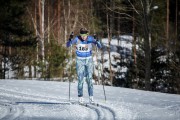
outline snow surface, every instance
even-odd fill
[[[180,96],[178,95],[160,93],[144,91],[124,88],[116,87],[105,86],[106,93],[107,97],[107,101],[104,100],[103,87],[102,85],[94,85],[94,100],[100,104],[100,106],[92,106],[94,105],[83,106],[75,104],[68,105],[69,99],[69,82],[42,81],[28,80],[0,80],[0,119],[3,120],[59,120],[115,120],[180,120]],[[77,83],[71,83],[71,102],[77,101]],[[85,102],[88,102],[88,98],[87,91],[85,83],[84,90],[84,94]]]

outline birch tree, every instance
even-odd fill
[[[42,61],[44,64],[45,60],[45,54],[44,51],[45,53],[44,49],[45,49],[44,43],[45,35],[44,37],[45,33],[44,22],[44,10],[45,4],[45,0],[41,0],[41,1],[42,15],[40,15],[42,20],[41,27],[41,49]]]

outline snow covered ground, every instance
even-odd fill
[[[105,86],[107,98],[106,103],[104,100],[103,87],[100,85],[94,85],[94,97],[96,101],[101,105],[99,106],[95,106],[91,105],[87,106],[88,107],[75,104],[71,105],[67,104],[69,100],[68,92],[69,88],[69,84],[66,82],[39,81],[32,80],[0,80],[0,119],[3,120],[59,120],[115,120],[180,120],[180,96],[178,95],[159,93],[143,91],[131,89],[116,87]],[[71,83],[71,101],[77,101],[77,83]],[[87,88],[85,84],[84,95],[85,101],[88,102]]]

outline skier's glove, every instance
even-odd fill
[[[97,37],[95,33],[94,36],[93,36],[96,41],[97,39]]]
[[[99,41],[95,33],[94,36],[93,36],[96,41],[97,44]]]
[[[74,33],[72,32],[69,37],[69,41],[71,41],[73,39]]]

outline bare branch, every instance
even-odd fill
[[[39,37],[41,37],[41,36],[38,30],[37,31],[37,26],[33,17],[32,14],[28,8],[27,6],[26,8],[28,12],[31,17],[32,22],[35,30]]]
[[[135,12],[139,15],[140,15],[140,14],[135,7],[130,0],[128,0],[128,1],[132,7]]]

